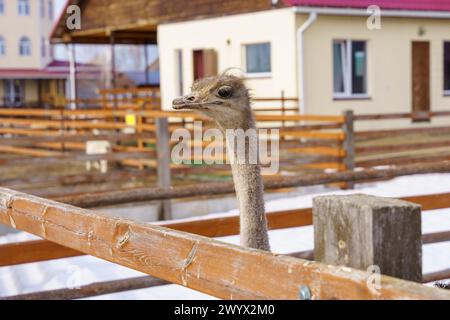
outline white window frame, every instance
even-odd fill
[[[28,0],[18,0],[17,5],[18,3],[18,15],[21,16],[29,16],[30,14],[30,1]]]
[[[362,99],[369,98],[368,75],[367,69],[366,72],[366,77],[365,81],[366,89],[366,93],[352,93],[352,73],[353,69],[352,60],[352,45],[353,41],[364,41],[366,44],[365,52],[366,56],[366,69],[367,67],[367,41],[363,40],[337,39],[333,40],[333,45],[337,42],[345,43],[345,48],[346,52],[341,54],[344,58],[343,64],[344,80],[344,92],[334,92],[334,83],[333,86],[333,97],[336,99]],[[334,65],[333,66],[333,73],[334,71]],[[332,62],[334,63],[334,57]],[[344,46],[341,47],[344,48]],[[333,77],[334,80],[334,74]]]
[[[6,45],[5,38],[1,36],[0,37],[0,57],[5,56],[6,54]]]
[[[273,68],[272,61],[272,45],[271,41],[262,41],[260,42],[252,43],[248,43],[242,44],[242,59],[245,72],[245,76],[248,78],[267,78],[272,77],[272,72]],[[248,72],[247,69],[247,46],[254,45],[259,45],[262,44],[269,44],[270,48],[270,72]]]
[[[31,42],[30,38],[24,36],[20,38],[19,43],[19,55],[23,57],[26,57],[31,56]],[[27,45],[26,46],[23,44],[27,43]]]
[[[0,16],[3,15],[4,15],[5,11],[5,2],[4,0],[0,0]]]

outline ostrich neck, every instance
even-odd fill
[[[263,194],[264,196],[264,189],[259,164],[251,164],[247,161],[244,163],[236,163],[236,161],[231,161],[232,172],[240,213],[240,241],[243,246],[269,251],[270,249],[267,228],[267,224],[265,212]],[[250,113],[243,125],[239,127],[245,130],[250,129],[255,129],[253,115]],[[234,159],[238,159],[238,151],[236,147],[231,146],[229,141],[227,140],[228,151],[234,153]],[[248,139],[246,139],[245,148],[247,154],[250,148]]]

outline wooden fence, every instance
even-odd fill
[[[411,163],[419,163],[440,161],[450,159],[450,126],[432,126],[428,124],[426,126],[403,128],[355,131],[355,167],[369,167],[389,165],[398,165],[406,162]],[[412,113],[394,113],[390,114],[356,115],[354,117],[355,124],[362,122],[370,122],[375,125],[381,121],[407,119],[413,121],[416,116]],[[430,112],[429,120],[446,117],[450,118],[450,111]]]
[[[181,222],[174,221],[152,225],[122,219],[112,218],[95,212],[5,189],[0,189],[0,222],[14,228],[35,234],[45,240],[2,245],[0,249],[0,267],[88,254],[144,272],[156,278],[149,277],[112,281],[85,286],[78,290],[59,290],[12,297],[16,299],[43,298],[78,298],[171,283],[176,283],[224,299],[294,299],[305,298],[301,291],[307,290],[313,299],[450,299],[450,293],[443,290],[423,286],[419,284],[383,276],[380,279],[380,287],[376,290],[367,285],[368,273],[347,267],[327,265],[306,260],[314,258],[312,252],[293,253],[291,257],[254,250],[223,243],[206,237],[233,235],[238,234],[238,217],[227,217]],[[312,221],[312,208],[269,213],[268,219],[270,230],[310,225]],[[420,204],[424,214],[439,214],[426,211],[450,207],[450,194],[438,194],[403,198],[404,200]],[[412,165],[395,169],[378,170],[380,175],[386,175],[450,171],[450,161],[424,166]],[[450,240],[449,231],[421,235],[424,244]],[[438,273],[424,275],[422,281],[427,282],[450,277],[450,270],[444,270]],[[154,198],[166,199],[163,191]],[[357,229],[363,235],[372,231]],[[400,250],[394,260],[406,253]],[[375,174],[369,170],[365,177]],[[166,193],[170,195],[171,189],[166,189]],[[352,180],[356,182],[362,175]],[[320,179],[315,183],[323,183]],[[219,193],[223,190],[213,190]],[[392,241],[387,238],[382,241]]]
[[[174,182],[218,179],[227,178],[230,174],[228,166],[219,164],[211,166],[203,164],[203,160],[226,160],[226,153],[224,149],[213,158],[205,159],[202,152],[200,159],[193,158],[182,164],[168,163],[169,157],[158,157],[158,151],[161,155],[166,145],[172,146],[166,153],[170,156],[171,148],[179,141],[171,141],[170,136],[175,130],[182,128],[194,134],[195,122],[202,121],[202,134],[214,126],[210,121],[194,113],[145,110],[122,110],[100,109],[84,110],[0,109],[0,155],[0,163],[4,166],[31,166],[72,163],[99,160],[107,160],[113,163],[161,172],[171,170],[170,174],[165,174],[166,178],[172,176]],[[280,140],[280,169],[285,173],[301,170],[320,172],[327,169],[342,171],[352,168],[351,143],[349,139],[352,135],[348,120],[348,115],[336,116],[257,113],[256,117],[259,127],[271,130],[278,129]],[[87,141],[107,141],[111,143],[111,151],[106,154],[86,154]],[[189,145],[193,152],[199,145],[192,135]],[[205,142],[200,141],[200,146],[205,146]],[[166,181],[159,186],[168,186]],[[158,173],[158,178],[165,175]]]

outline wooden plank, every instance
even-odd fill
[[[369,167],[382,166],[390,165],[391,166],[396,165],[400,165],[406,163],[414,164],[415,163],[435,163],[439,161],[446,161],[450,160],[450,153],[445,155],[441,155],[433,156],[435,155],[423,156],[408,156],[410,155],[402,156],[386,157],[382,158],[366,160],[362,160],[356,161],[355,166],[357,167],[361,167],[365,168]]]
[[[54,157],[59,156],[62,154],[59,152],[49,151],[30,148],[18,147],[0,145],[0,152],[2,152],[12,154],[24,155],[40,157]]]
[[[8,245],[0,245],[0,266],[19,264],[41,261],[45,261],[33,252],[27,252],[28,250],[40,252],[45,255],[46,260],[62,258],[66,257],[63,253],[67,250],[67,257],[72,256],[73,250],[61,246],[57,247],[57,250],[51,249],[54,253],[48,252],[48,248],[52,248],[59,245],[54,244],[48,245],[46,240],[19,243],[13,247],[17,250],[10,250]],[[221,237],[235,235],[239,234],[239,220],[238,216],[216,218],[200,219],[193,221],[177,221],[161,222],[157,224],[172,229],[192,233],[209,237]],[[312,208],[304,208],[267,213],[268,226],[269,230],[307,226],[312,224]],[[450,193],[405,197],[400,200],[413,202],[421,205],[423,210],[432,210],[450,208]],[[423,243],[433,243],[439,241],[449,241],[448,236],[448,231],[443,233],[435,233],[423,235]],[[21,254],[18,256],[14,256],[18,249]]]
[[[402,136],[406,136],[412,134],[439,134],[450,133],[450,126],[441,126],[439,127],[431,127],[415,128],[395,129],[377,130],[361,131],[355,132],[355,137],[357,141],[363,141],[368,139],[372,139],[389,137]]]
[[[43,165],[47,166],[53,164],[70,163],[86,161],[102,160],[115,161],[119,161],[129,159],[147,159],[151,157],[154,153],[154,151],[142,151],[140,152],[119,152],[103,154],[93,154],[69,153],[58,153],[58,155],[45,156],[30,158],[22,158],[0,159],[0,165],[23,166],[32,166]]]
[[[302,147],[298,148],[291,148],[283,150],[283,151],[295,153],[301,153],[319,155],[329,155],[334,156],[341,157],[345,156],[346,153],[344,149],[340,148],[320,147],[308,147],[300,148]]]
[[[330,122],[343,123],[344,119],[342,116],[319,115],[265,115],[257,114],[255,117],[257,121],[307,121]]]
[[[126,291],[137,290],[152,287],[170,284],[170,282],[147,276],[132,278],[95,283],[83,286],[79,288],[66,288],[18,295],[14,296],[0,298],[0,300],[71,300],[122,292]]]
[[[126,190],[118,192],[104,192],[92,194],[87,194],[79,196],[62,197],[55,199],[65,203],[70,203],[82,207],[91,207],[109,205],[122,203],[182,198],[211,195],[217,195],[234,193],[234,185],[230,182],[215,182],[198,185],[175,186],[169,189],[159,188],[146,188],[130,190]],[[385,169],[369,169],[358,171],[353,171],[326,173],[304,174],[268,179],[264,182],[266,190],[273,189],[307,186],[350,181],[355,182],[365,181],[373,179],[386,179],[400,176],[431,173],[450,172],[450,161],[442,161],[442,162],[427,164],[414,164]]]
[[[352,110],[345,110],[343,114],[345,121],[342,127],[344,134],[345,138],[342,142],[342,147],[345,151],[345,155],[342,160],[343,165],[341,170],[352,171],[355,169],[355,144],[354,121],[354,114]],[[342,184],[341,188],[346,189],[354,189],[354,182],[347,182]]]
[[[425,274],[423,278],[423,283],[425,283],[443,280],[450,279],[450,268],[442,270],[436,272],[428,273],[430,274]]]
[[[21,135],[38,137],[45,136],[43,137],[50,136],[61,136],[61,134],[59,130],[52,130],[54,131],[46,130],[27,129],[17,128],[4,128],[0,127],[0,134],[8,134]]]
[[[288,132],[285,132],[281,133],[280,131],[280,136],[285,137],[305,138],[314,139],[328,139],[332,140],[343,141],[345,138],[345,134],[342,132],[327,132],[313,131],[309,132],[305,131],[292,131]]]
[[[83,142],[95,140],[104,140],[112,142],[119,142],[135,141],[139,139],[146,139],[152,138],[156,135],[150,132],[144,132],[146,133],[134,134],[112,133],[94,135],[96,134],[69,134],[53,136],[29,137],[14,137],[0,138],[0,145],[27,146],[33,145],[37,143],[50,142]]]
[[[328,266],[303,260],[223,243],[215,240],[169,229],[117,218],[112,218],[89,211],[5,189],[0,189],[0,222],[94,256],[146,273],[155,277],[224,299],[298,299],[300,286],[308,286],[314,299],[450,299],[450,292],[384,276],[381,277],[381,289],[377,292],[371,291],[367,286],[367,274],[361,271],[339,267]]]
[[[420,150],[434,149],[435,148],[450,147],[450,141],[432,141],[430,142],[420,143],[398,144],[393,144],[370,146],[362,146],[356,148],[356,152],[358,156],[373,154],[384,153],[405,151]]]
[[[83,286],[75,289],[67,288],[38,292],[0,298],[0,300],[58,300],[79,299],[96,296],[135,290],[136,290],[169,284],[171,283],[149,276],[140,277],[108,281],[95,283]],[[442,280],[450,277],[450,269],[424,275],[423,282],[426,283],[428,282]],[[302,257],[312,258],[312,251],[290,254],[290,256],[304,258]]]
[[[49,241],[35,240],[36,241],[18,242],[19,243],[4,244],[0,246],[0,267],[5,266],[17,265],[25,263],[45,261],[55,259],[65,258],[83,255],[81,252],[57,244]]]

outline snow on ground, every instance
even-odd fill
[[[95,282],[129,278],[143,274],[90,256],[84,256],[16,266],[0,268],[0,296],[6,296],[24,293],[84,285]],[[269,201],[265,204],[268,212],[299,208],[312,207],[312,198],[318,195],[331,194],[365,193],[379,196],[398,197],[450,192],[450,174],[429,174],[401,177],[389,181],[358,185],[356,190],[336,190],[320,187],[308,188],[308,194]],[[211,299],[212,297],[203,294],[177,285],[166,285],[157,287],[95,297],[91,299]],[[313,249],[313,226],[302,227],[270,231],[270,240],[273,251],[279,253],[288,253]],[[450,267],[450,242],[424,245],[423,256],[423,271],[427,273],[442,270]],[[450,230],[450,208],[425,212],[422,217],[422,233],[428,233]],[[19,233],[0,237],[0,244],[35,239],[36,237],[23,233]],[[237,235],[218,239],[226,242],[238,244],[239,240]],[[238,214],[236,209],[228,212],[209,215],[208,217]]]

